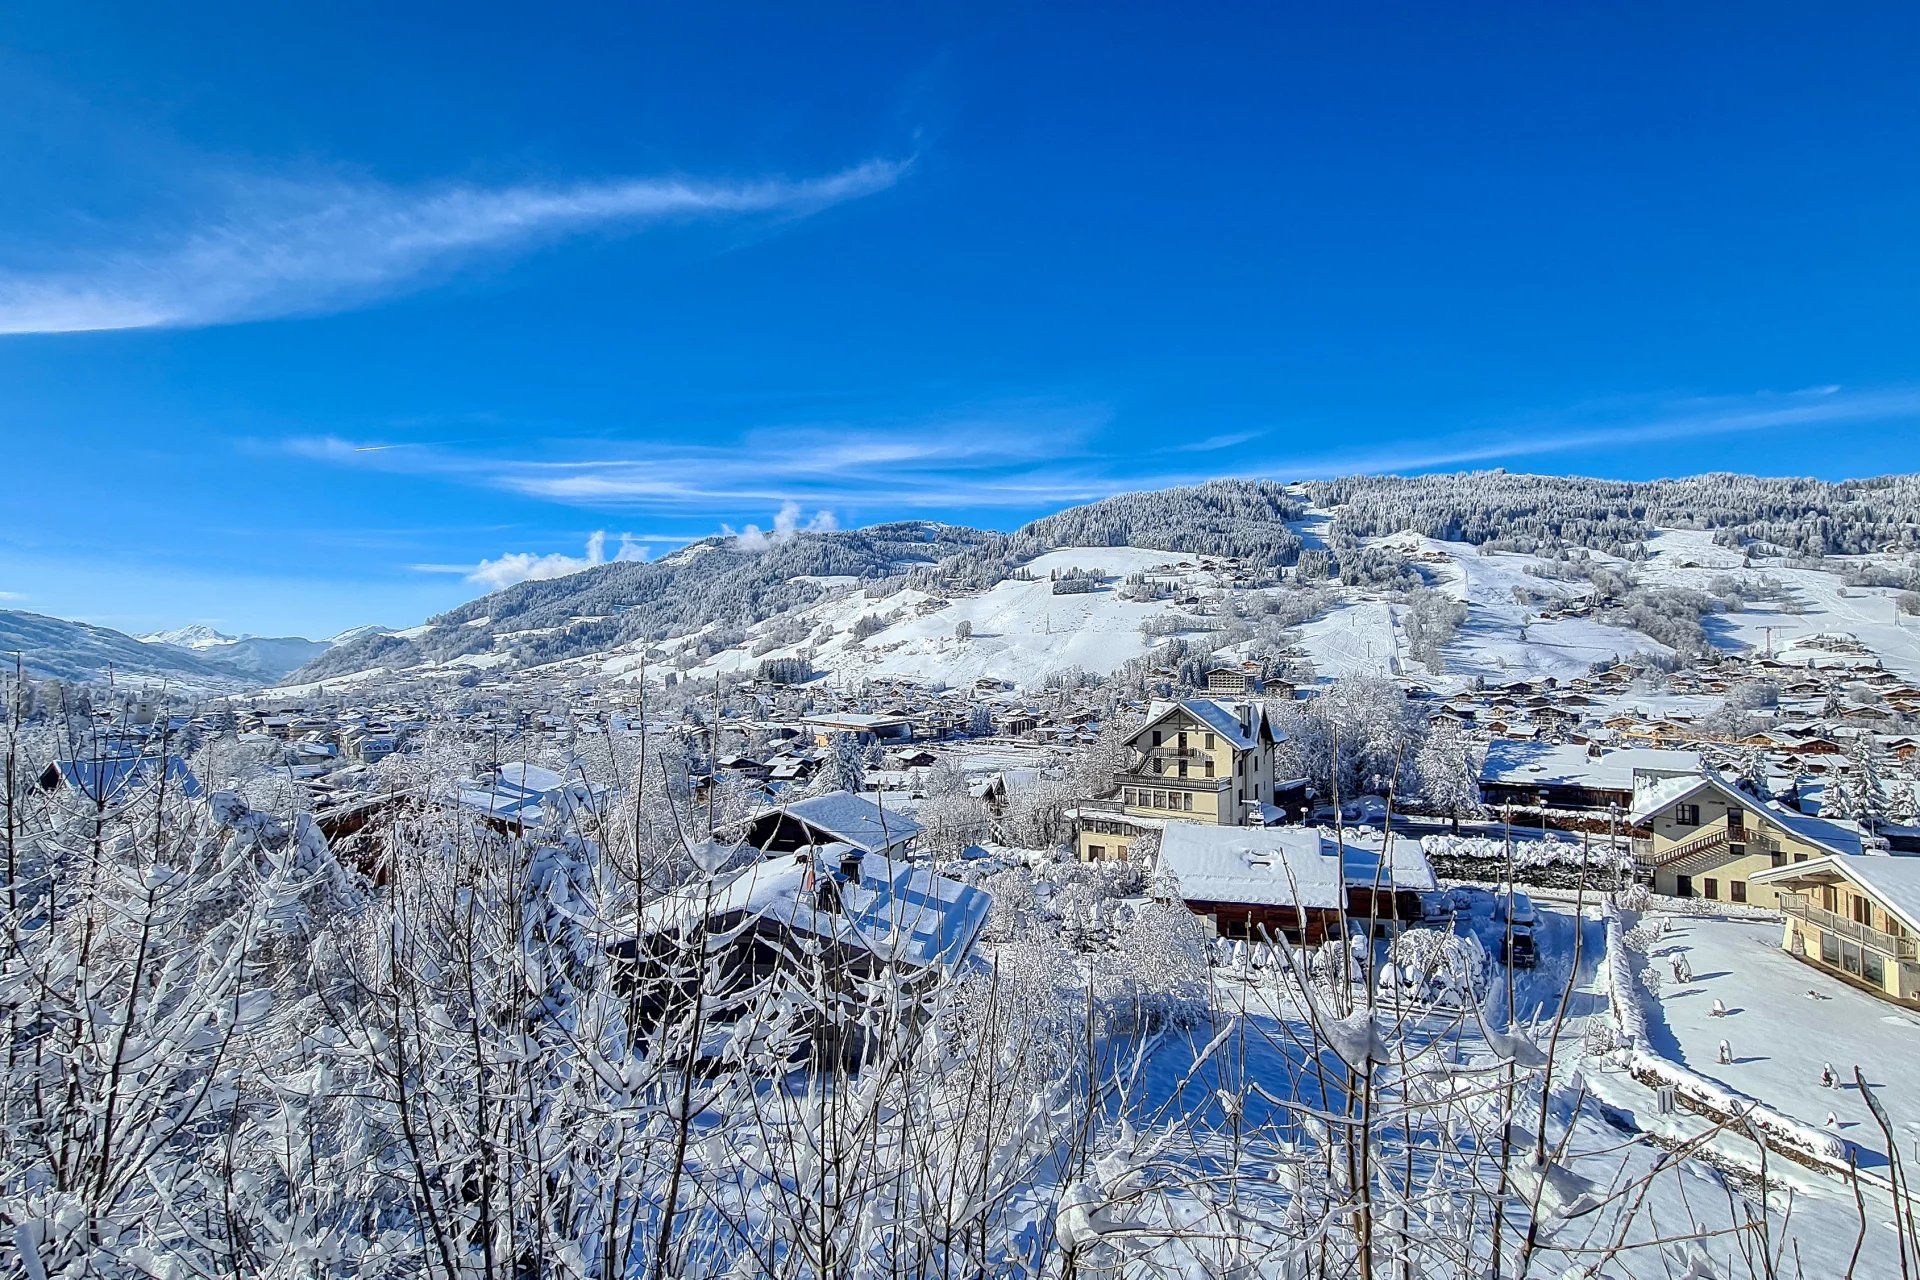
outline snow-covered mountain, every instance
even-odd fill
[[[17,653],[29,675],[81,682],[106,682],[163,686],[185,694],[234,692],[259,683],[187,647],[147,642],[108,628],[19,611],[0,609],[0,654],[10,660]]]
[[[311,682],[378,670],[536,665],[597,654],[719,627],[718,641],[745,643],[751,629],[831,595],[860,590],[863,584],[897,590],[911,572],[929,568],[974,551],[994,536],[978,530],[928,522],[902,522],[849,531],[802,531],[776,538],[709,537],[653,561],[609,562],[560,578],[523,582],[436,617],[418,628],[347,639],[294,675],[294,681]]]
[[[1920,619],[1901,626],[1899,597],[1920,590],[1920,477],[1892,477],[1840,484],[1719,474],[1643,484],[1494,472],[1414,477],[1363,477],[1295,485],[1239,480],[1120,496],[1048,516],[1010,534],[917,523],[796,536],[770,547],[710,538],[654,562],[609,564],[493,594],[408,631],[345,640],[288,682],[534,669],[591,679],[754,672],[769,664],[852,677],[890,674],[952,684],[989,676],[1029,687],[1074,668],[1105,675],[1146,654],[1185,664],[1253,658],[1323,675],[1374,669],[1445,687],[1473,680],[1576,674],[1617,656],[1850,643],[1920,675]]]
[[[244,680],[263,685],[280,679],[323,654],[331,647],[333,641],[315,641],[300,637],[264,637],[249,635],[227,635],[202,624],[190,625],[140,636],[140,640],[152,645],[185,649]]]
[[[188,649],[199,650],[232,644],[252,637],[245,635],[228,635],[203,624],[192,624],[182,627],[145,634],[137,638],[148,643],[166,644]]]

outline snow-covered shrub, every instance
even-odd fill
[[[1406,1000],[1424,1003],[1463,1005],[1478,1002],[1488,990],[1492,965],[1484,947],[1474,936],[1436,929],[1414,928],[1403,931],[1390,942],[1380,976],[1380,986]]]

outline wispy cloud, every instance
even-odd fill
[[[770,529],[748,526],[737,535],[762,546],[807,525],[802,511],[917,513],[963,519],[994,508],[1034,513],[1126,492],[1232,476],[1288,479],[1508,464],[1578,451],[1629,460],[1614,471],[1645,474],[1648,446],[1669,441],[1766,433],[1815,433],[1823,427],[1920,421],[1920,388],[1849,389],[1820,387],[1797,391],[1615,403],[1522,417],[1474,429],[1415,433],[1349,448],[1286,450],[1280,441],[1336,437],[1336,432],[1304,426],[1259,433],[1260,447],[1225,453],[1246,442],[1236,432],[1203,438],[1191,449],[1145,453],[1112,443],[1109,414],[1102,408],[1023,402],[913,420],[759,428],[722,443],[697,442],[661,426],[653,440],[616,447],[550,439],[523,443],[510,453],[430,446],[374,452],[336,435],[296,438],[278,447],[331,464],[434,478],[587,510],[659,512],[718,525],[738,512],[781,508]]]
[[[1188,453],[1213,452],[1232,448],[1260,438],[1263,432],[1247,430],[1216,434],[1194,441],[1168,446],[1164,451],[1170,453]]]
[[[430,447],[372,452],[362,442],[331,435],[291,438],[279,446],[300,456],[343,465],[443,478],[566,505],[603,510],[637,509],[717,514],[747,506],[793,502],[817,509],[839,509],[880,500],[898,508],[932,511],[967,506],[1020,506],[1080,500],[1107,492],[1088,441],[1107,421],[1104,409],[1020,403],[985,410],[874,424],[801,424],[755,429],[725,443],[696,443],[679,434],[619,448],[597,447],[589,453],[554,440],[511,454]]]
[[[1315,476],[1417,471],[1519,460],[1582,450],[1720,436],[1814,429],[1823,426],[1909,421],[1920,417],[1920,388],[1904,387],[1861,390],[1822,386],[1786,392],[1766,392],[1734,397],[1695,397],[1638,405],[1601,405],[1567,413],[1538,415],[1519,423],[1386,444],[1372,449],[1330,454],[1303,454],[1277,460],[1263,471]],[[1727,469],[1739,469],[1731,458]]]
[[[900,180],[907,162],[876,160],[820,178],[723,183],[674,178],[642,178],[568,185],[485,188],[457,185],[415,191],[367,184],[254,183],[233,191],[224,209],[168,238],[130,230],[127,243],[41,270],[0,268],[0,335],[211,325],[337,309],[403,290],[471,260],[597,227],[644,225],[668,220],[766,214],[801,215],[883,190]]]
[[[0,590],[0,601],[19,601],[28,598],[22,593],[10,591]]]
[[[609,534],[602,530],[591,534],[587,540],[584,555],[577,556],[561,553],[512,552],[471,565],[419,563],[410,566],[415,572],[460,575],[468,582],[484,586],[490,591],[497,591],[523,581],[552,579],[567,576],[604,563],[643,560],[647,556],[639,538],[624,534],[618,535],[612,554],[608,554]]]

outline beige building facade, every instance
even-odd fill
[[[1274,750],[1279,740],[1260,703],[1198,699],[1154,706],[1145,725],[1129,742],[1127,766],[1114,780],[1115,789],[1108,797],[1080,805],[1076,827],[1076,853],[1084,862],[1126,858],[1140,835],[1173,820],[1231,826],[1264,825],[1274,798]]]

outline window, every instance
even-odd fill
[[[1871,950],[1865,950],[1862,957],[1863,963],[1863,976],[1877,987],[1885,988],[1885,967],[1883,957]]]
[[[1206,749],[1210,751],[1214,749],[1216,745],[1215,735],[1211,732],[1204,734],[1204,745]]]
[[[1729,897],[1732,902],[1742,904],[1747,903],[1747,886],[1744,880],[1729,881]]]
[[[1151,746],[1158,747],[1162,745],[1162,732],[1157,729],[1152,731],[1151,740]]]
[[[1689,898],[1693,896],[1692,878],[1687,875],[1676,875],[1675,896],[1682,898]]]
[[[1191,792],[1183,794],[1183,802],[1182,807],[1184,811],[1192,812],[1193,808],[1193,796]]]
[[[1700,823],[1700,809],[1698,803],[1677,804],[1675,814],[1675,824],[1684,827],[1697,827]]]
[[[1718,901],[1718,882],[1716,878],[1708,877],[1703,880],[1704,892],[1704,897],[1709,900]]]
[[[1104,845],[1096,844],[1090,844],[1088,847],[1089,857],[1094,860],[1099,860],[1104,859],[1106,851]]]
[[[1204,762],[1204,777],[1212,779],[1215,775],[1215,762],[1210,755]]]

